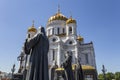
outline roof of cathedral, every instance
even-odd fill
[[[72,15],[66,22],[66,24],[75,23],[76,23],[76,20],[72,18]]]
[[[55,15],[51,16],[48,20],[48,23],[53,21],[56,20],[61,20],[66,21],[66,24],[75,23],[76,23],[76,20],[72,18],[72,15],[69,19],[61,13],[60,10],[59,5],[58,7],[58,11]]]
[[[63,15],[60,11],[59,5],[58,7],[58,12],[54,15],[49,18],[48,21],[49,22],[56,20],[62,20],[66,21],[68,18]]]
[[[28,32],[37,32],[37,30],[34,26],[34,20],[32,26],[28,28]]]
[[[79,35],[77,38],[78,41],[83,41],[85,39],[83,37]]]
[[[66,21],[68,18],[64,16],[64,15],[59,12],[49,18],[48,21],[49,22],[56,20],[62,20]]]

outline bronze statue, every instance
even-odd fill
[[[69,51],[65,54],[65,59],[63,63],[62,64],[63,67],[65,71],[65,74],[66,80],[74,80],[72,68],[72,53],[73,52]]]
[[[82,68],[81,64],[79,59],[77,59],[77,65],[74,67],[76,67],[75,70],[75,80],[84,80],[84,78]]]
[[[49,80],[48,71],[48,57],[49,43],[48,39],[45,33],[45,31],[43,27],[41,27],[38,32],[33,38],[27,39],[26,40],[24,48],[25,48],[25,52],[28,56],[30,53],[31,57],[30,55],[29,65],[29,68],[27,72],[26,79],[27,80]]]
[[[56,74],[57,74],[55,71],[56,67],[57,69],[58,67],[55,60],[54,60],[52,65],[49,70],[49,80],[56,80],[57,76]]]

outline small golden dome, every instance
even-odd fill
[[[36,34],[37,30],[34,26],[34,22],[33,20],[33,25],[32,26],[28,28],[28,32],[35,32]]]
[[[32,26],[33,27],[29,27],[28,29],[28,32],[37,32],[36,28]]]
[[[74,20],[71,16],[66,22],[66,24],[75,23],[76,25],[76,20]]]
[[[49,22],[56,20],[62,20],[66,21],[68,18],[64,16],[64,15],[59,12],[49,18],[48,21]]]
[[[78,41],[83,41],[85,39],[79,35],[77,38]]]

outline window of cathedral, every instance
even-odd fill
[[[65,33],[65,28],[63,28],[63,33]]]
[[[56,40],[57,39],[53,38],[52,41],[55,42]]]
[[[69,41],[69,44],[73,44],[73,42],[71,41]]]
[[[88,54],[85,54],[86,64],[88,64],[89,63],[88,58]]]
[[[69,27],[69,32],[71,35],[72,31],[72,27]]]
[[[52,29],[49,29],[50,34],[48,35],[52,35]]]
[[[58,26],[57,31],[59,35],[60,31],[60,30]]]
[[[53,48],[53,60],[55,60],[55,50]]]
[[[52,30],[52,34],[54,35],[54,27]]]

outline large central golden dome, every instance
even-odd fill
[[[48,21],[49,22],[56,20],[61,20],[66,21],[68,18],[64,16],[64,15],[59,12],[49,18]]]

